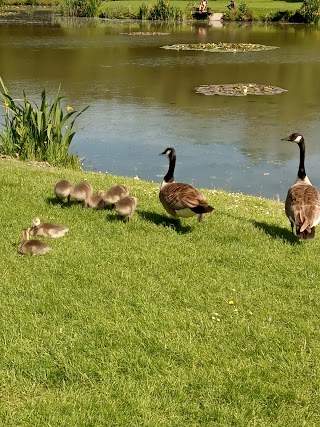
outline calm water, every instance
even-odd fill
[[[81,20],[72,21],[49,15],[28,14],[0,18],[0,75],[14,96],[20,97],[24,89],[29,99],[37,100],[43,87],[53,98],[60,84],[65,104],[80,109],[89,104],[89,108],[78,122],[77,131],[71,150],[84,158],[84,169],[129,176],[160,182],[167,168],[167,160],[157,155],[171,145],[177,149],[176,179],[207,188],[219,188],[272,198],[284,199],[287,189],[295,180],[298,164],[298,146],[279,140],[294,131],[303,133],[307,144],[306,170],[312,182],[320,188],[320,147],[318,142],[320,133],[320,29],[301,25],[228,25],[217,27],[189,24],[169,26],[146,23]],[[275,96],[219,97],[196,94],[194,88],[202,84],[219,84],[224,83],[255,83],[279,86],[289,91]],[[160,49],[162,45],[200,42],[246,42],[280,46],[275,50],[262,52],[240,53],[179,52]],[[122,34],[134,31],[158,31],[171,33],[163,36],[130,36]]]

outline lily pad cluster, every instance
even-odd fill
[[[180,50],[206,51],[211,52],[243,52],[262,51],[275,49],[279,48],[275,46],[262,45],[258,44],[246,43],[199,43],[197,44],[179,44],[164,46],[162,46],[163,49]]]
[[[252,83],[238,83],[236,84],[207,85],[202,85],[196,88],[196,93],[207,95],[237,96],[258,95],[274,95],[279,94],[287,91],[279,87],[273,86],[256,84]]]
[[[167,35],[171,33],[159,32],[131,32],[129,33],[121,33],[122,35],[137,36],[150,36]]]

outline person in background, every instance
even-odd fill
[[[234,0],[231,0],[229,5],[227,7],[229,10],[236,9],[236,5]]]
[[[206,0],[202,0],[199,6],[199,12],[201,12],[201,13],[206,11],[208,3],[208,1]]]

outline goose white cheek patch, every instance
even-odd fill
[[[299,137],[298,135],[294,141],[298,143],[301,141],[302,137],[300,134]]]

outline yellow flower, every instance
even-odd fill
[[[73,111],[73,107],[69,106],[66,107],[66,108],[68,112],[69,112]]]
[[[228,303],[229,305],[233,305],[236,303],[232,300],[229,300]]]

